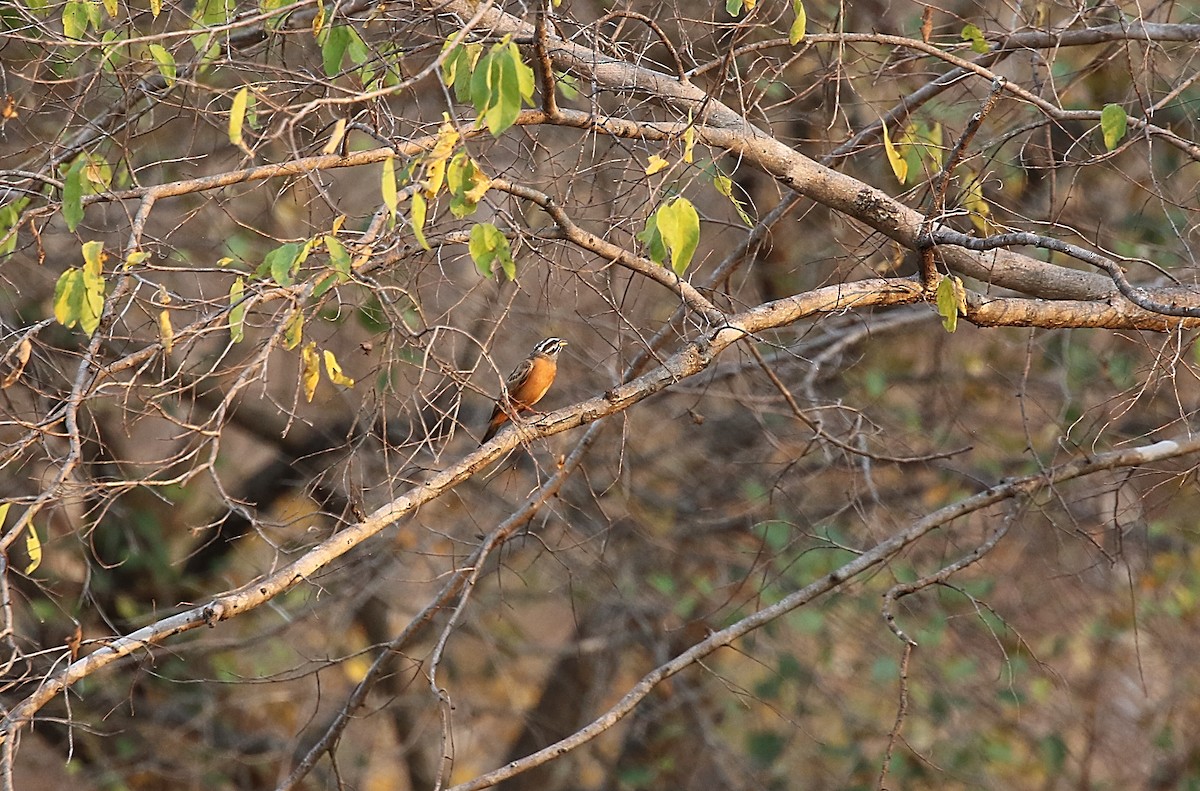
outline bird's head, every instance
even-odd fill
[[[533,349],[533,354],[546,357],[555,358],[562,349],[568,345],[567,341],[561,338],[555,337],[550,337],[539,342]]]

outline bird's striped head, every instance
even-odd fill
[[[539,342],[534,348],[532,354],[546,357],[555,358],[562,349],[568,345],[567,341],[557,337],[550,337]]]

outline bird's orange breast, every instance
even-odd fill
[[[517,392],[510,393],[510,397],[513,403],[521,408],[530,408],[544,396],[553,382],[556,374],[556,361],[542,357],[535,357],[532,363],[532,370]]]

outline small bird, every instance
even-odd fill
[[[482,443],[489,441],[512,414],[530,410],[546,393],[556,377],[558,353],[569,344],[559,337],[550,337],[539,342],[525,360],[518,365],[508,377],[489,422]]]

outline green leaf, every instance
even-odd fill
[[[441,69],[442,81],[446,88],[454,87],[457,79],[461,76],[465,78],[468,70],[463,68],[462,57],[465,52],[465,48],[462,44],[458,44],[450,51],[443,56]],[[449,44],[449,39],[443,47],[443,53]]]
[[[490,80],[490,105],[484,110],[483,117],[489,132],[497,138],[515,122],[521,107],[521,99],[519,81],[517,71],[507,49],[494,54],[489,64],[493,74]]]
[[[366,44],[359,33],[354,27],[347,25],[345,28],[347,32],[347,44],[346,53],[354,65],[361,66],[369,59],[370,54]]]
[[[177,69],[175,60],[172,54],[161,45],[157,44],[150,44],[148,48],[152,58],[156,64],[160,73],[164,78],[168,87],[174,85],[177,75]]]
[[[329,255],[331,266],[338,275],[338,281],[343,283],[348,281],[351,277],[351,259],[349,253],[337,237],[330,235],[324,235],[324,242]]]
[[[424,226],[426,222],[427,208],[427,202],[423,193],[419,189],[413,193],[412,198],[411,219],[414,235],[423,249],[430,250],[431,248],[424,235]]]
[[[521,98],[528,103],[532,103],[535,84],[535,76],[531,67],[524,63],[518,46],[512,42],[508,43],[508,53],[514,70],[516,74],[518,87]]]
[[[557,86],[559,91],[565,99],[570,100],[576,99],[581,95],[578,86],[578,81],[573,75],[563,72],[555,72]]]
[[[1114,150],[1121,140],[1125,137],[1127,130],[1127,115],[1125,111],[1120,105],[1112,103],[1105,105],[1101,113],[1101,127],[1105,146],[1108,151]]]
[[[296,243],[286,243],[270,251],[264,258],[263,265],[277,284],[284,287],[292,285],[294,269],[298,262],[303,245]]]
[[[460,152],[452,158],[447,169],[446,181],[451,195],[450,210],[454,216],[461,219],[475,212],[479,202],[486,193],[490,185],[490,181],[481,171],[477,164],[466,153]]]
[[[729,15],[733,17],[737,17],[741,13],[743,5],[743,0],[726,0],[726,10]]]
[[[244,290],[244,279],[239,276],[231,286],[229,294],[230,312],[230,329],[231,341],[236,344],[241,342],[244,338],[244,319],[247,305],[243,302]]]
[[[82,270],[72,267],[62,273],[56,283],[53,306],[55,318],[65,327],[70,328],[77,324],[80,307],[83,301],[83,293]]]
[[[645,229],[634,237],[643,243],[647,249],[647,254],[654,263],[662,265],[666,258],[667,250],[658,227],[658,218],[656,213],[647,218]]]
[[[469,252],[479,271],[485,278],[490,278],[494,271],[494,264],[498,262],[509,281],[515,280],[516,268],[507,237],[492,223],[479,223],[472,227],[469,237]]]
[[[990,48],[980,28],[973,24],[966,24],[959,35],[962,40],[968,40],[972,42],[971,48],[974,53],[981,54],[986,54]]]
[[[482,54],[483,46],[479,43],[472,43],[460,47],[454,68],[454,87],[456,101],[466,103],[472,101],[472,95],[473,75]]]
[[[235,0],[196,0],[193,16],[200,26],[210,26],[224,24],[230,20],[235,10]],[[201,52],[201,47],[196,49]]]
[[[351,39],[350,30],[346,25],[326,26],[317,38],[321,48],[323,69],[328,77],[332,78],[340,73],[343,60]]]
[[[492,63],[495,51],[493,48],[479,58],[473,69],[470,84],[469,102],[476,108],[477,114],[481,117],[486,110],[491,104],[492,93],[491,84],[493,77]]]
[[[660,207],[657,216],[657,227],[664,243],[671,253],[671,267],[676,274],[682,277],[685,272],[698,245],[700,228],[698,212],[686,198],[678,197]]]
[[[391,325],[388,320],[388,315],[384,310],[377,296],[372,296],[366,303],[358,308],[358,321],[364,328],[373,333],[379,333],[389,330]]]
[[[89,16],[86,0],[69,0],[63,9],[61,16],[64,34],[68,39],[77,40],[81,39],[87,31]]]
[[[18,224],[21,217],[21,213],[31,200],[27,197],[22,197],[0,207],[0,258],[8,256],[15,250],[18,239]]]
[[[62,212],[69,231],[74,232],[84,215],[82,200],[84,189],[84,177],[83,172],[87,164],[87,157],[79,156],[71,165],[64,179]]]
[[[502,41],[495,45],[475,63],[470,82],[469,97],[477,112],[480,120],[496,138],[513,125],[519,113],[523,102],[531,102],[534,89],[534,75],[532,69],[522,61],[519,48],[506,36]],[[456,97],[462,99],[463,95],[459,90],[462,80],[461,70],[464,64],[461,59],[455,66]]]
[[[506,237],[497,252],[502,271],[509,282],[515,281],[517,272],[515,261],[512,256],[510,247]]]
[[[339,282],[339,276],[335,273],[329,273],[318,279],[318,280],[312,291],[312,295],[313,299],[320,298]]]
[[[794,46],[804,39],[806,32],[806,26],[807,20],[806,11],[802,0],[793,0],[792,6],[795,17],[789,31],[789,45]]]

